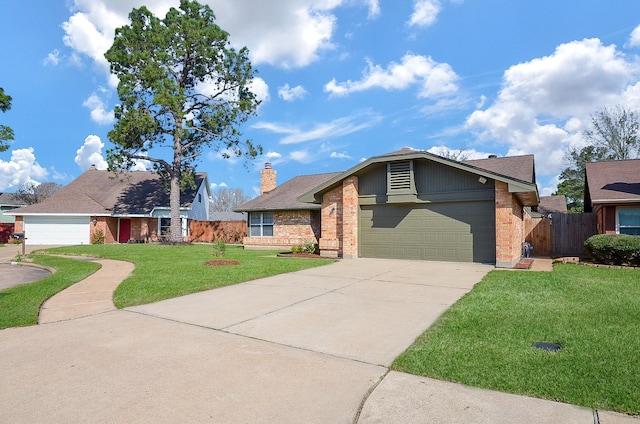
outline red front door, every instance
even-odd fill
[[[119,221],[119,243],[126,243],[130,240],[131,234],[131,220],[129,219],[122,219],[122,217]]]

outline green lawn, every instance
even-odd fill
[[[58,292],[83,279],[100,268],[99,264],[49,256],[35,256],[34,262],[43,265],[57,269],[55,273],[38,281],[8,288],[0,291],[0,329],[12,327],[32,325],[37,323],[40,306],[49,298]]]
[[[48,251],[53,253],[82,254],[133,262],[136,270],[118,287],[114,294],[114,303],[118,308],[149,303],[165,299],[278,274],[291,272],[334,262],[326,259],[280,258],[275,257],[276,251],[246,250],[238,246],[227,246],[224,259],[238,260],[240,265],[205,266],[206,262],[214,259],[212,245],[188,245],[180,246],[149,244],[128,244],[124,245],[90,245],[56,248]]]
[[[608,269],[566,264],[555,266],[553,273],[492,271],[469,293],[447,311],[395,361],[392,369],[484,388],[560,401],[600,409],[640,415],[640,271],[629,269]],[[563,349],[555,353],[532,348],[532,343],[537,341],[562,343]]]

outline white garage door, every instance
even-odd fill
[[[27,245],[68,245],[89,244],[90,233],[89,217],[44,217],[24,216],[24,226]]]

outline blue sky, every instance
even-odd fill
[[[196,168],[207,172],[213,187],[241,188],[252,197],[259,188],[259,168],[271,161],[281,183],[297,175],[345,170],[366,158],[407,147],[441,153],[442,149],[464,150],[473,158],[535,153],[538,184],[542,195],[554,192],[567,149],[584,145],[583,133],[593,112],[605,106],[622,105],[640,111],[640,2],[627,0],[542,0],[534,1],[481,0],[420,0],[408,1],[358,0],[202,0],[216,12],[218,25],[230,33],[232,44],[250,48],[252,62],[258,73],[253,89],[263,101],[257,115],[241,128],[246,136],[264,147],[264,155],[248,165],[239,160],[224,160],[213,150],[204,153]],[[103,54],[112,45],[114,29],[127,23],[130,9],[145,4],[160,17],[179,0],[9,0],[1,2],[0,86],[13,98],[11,111],[0,113],[0,123],[12,127],[16,136],[8,151],[0,153],[0,191],[14,191],[27,181],[68,183],[93,164],[104,166],[105,151],[111,146],[106,135],[113,125],[113,109],[119,100]]]

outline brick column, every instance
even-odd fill
[[[323,195],[321,214],[321,237],[319,241],[320,255],[327,257],[342,257],[342,220],[343,210],[342,187],[339,187]]]
[[[358,258],[358,177],[352,176],[343,181],[342,199],[343,205],[342,221],[343,243],[342,256],[345,258]]]
[[[522,244],[524,241],[524,230],[523,211],[522,207],[515,197],[508,190],[508,184],[502,182],[496,181],[495,186],[496,229],[496,267],[511,268],[519,261],[522,253]]]

